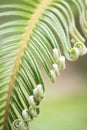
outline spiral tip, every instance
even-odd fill
[[[19,120],[21,119],[18,119],[14,120],[14,121],[12,125],[13,129],[14,130],[29,130],[29,123],[25,121]]]
[[[87,49],[85,45],[81,42],[77,42],[74,47],[78,48],[79,52],[79,55],[82,56],[86,54],[87,53]]]
[[[28,99],[29,105],[35,108],[36,108],[36,104],[34,100],[34,96],[30,96]]]
[[[77,47],[73,47],[70,51],[71,59],[71,61],[76,61],[79,57],[79,49]]]
[[[52,65],[55,72],[56,76],[60,76],[59,68],[57,64],[55,63]]]
[[[37,108],[33,108],[31,105],[29,108],[30,113],[33,118],[38,116],[36,109]]]
[[[55,48],[53,50],[53,56],[56,62],[58,63],[59,56],[58,55],[58,50],[59,49]]]
[[[63,70],[66,68],[65,60],[65,57],[64,56],[60,56],[59,61],[59,67],[62,71]]]
[[[29,111],[25,109],[23,110],[22,111],[22,115],[23,119],[27,121],[31,121],[31,116],[30,118]]]
[[[54,70],[50,70],[51,81],[54,82],[56,81],[56,74]]]

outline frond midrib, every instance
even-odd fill
[[[19,65],[23,55],[24,55],[24,51],[27,46],[27,41],[31,40],[30,39],[30,37],[36,24],[38,21],[41,15],[46,8],[51,2],[53,0],[43,0],[38,6],[33,15],[32,16],[32,17],[29,21],[24,33],[21,41],[20,42],[19,50],[16,57],[14,64],[13,71],[12,69],[11,79],[9,83],[8,96],[7,95],[6,106],[4,118],[3,128],[5,129],[5,127],[8,115],[9,109],[9,104],[11,96],[12,91],[14,87],[14,83],[16,76],[17,73],[19,69]]]

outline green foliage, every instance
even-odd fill
[[[44,86],[43,75],[40,70],[39,64],[41,64],[50,79],[54,82],[56,78],[60,75],[61,70],[65,69],[65,57],[70,61],[76,61],[79,57],[84,55],[87,53],[87,49],[84,44],[86,40],[87,36],[87,9],[86,11],[87,5],[87,0],[75,0],[77,1],[71,0],[25,0],[13,1],[9,0],[7,1],[1,1],[0,6],[0,64],[0,130],[28,130],[30,123],[33,119],[33,118],[38,116],[39,112],[39,106],[41,101],[44,96],[45,88]],[[80,25],[80,28],[76,25],[76,19],[74,15],[73,6],[77,9],[79,14],[77,23]],[[82,33],[80,33],[80,29],[81,30]]]

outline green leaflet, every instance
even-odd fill
[[[29,130],[30,126],[30,122],[36,117],[40,114],[39,107],[41,101],[44,96],[45,90],[43,75],[40,69],[41,64],[50,79],[55,82],[56,77],[60,75],[60,71],[66,68],[65,62],[65,58],[71,61],[76,61],[79,57],[84,55],[87,53],[87,49],[84,44],[87,36],[87,5],[86,0],[28,0],[16,1],[18,0],[12,1],[8,0],[8,2],[4,1],[0,1],[0,130]],[[79,16],[79,21],[77,21],[80,26],[81,31],[82,29],[82,34],[80,33],[78,28],[76,24],[76,20],[73,11],[73,5],[78,10]]]

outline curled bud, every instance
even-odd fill
[[[29,123],[25,121],[18,119],[14,121],[12,126],[14,130],[28,130],[29,128]]]
[[[42,101],[40,100],[44,97],[44,93],[42,84],[38,84],[36,88],[33,90],[33,94],[36,101]]]
[[[50,70],[50,74],[52,82],[55,82],[56,78],[56,74],[54,70]]]
[[[35,108],[36,108],[36,104],[33,96],[30,96],[28,100],[30,106],[34,107]]]
[[[31,116],[30,118],[29,111],[25,109],[22,111],[22,116],[25,121],[31,121]]]
[[[23,122],[19,119],[15,120],[14,119],[13,125],[12,125],[14,130],[20,130],[21,126],[21,122]]]
[[[64,56],[60,56],[59,61],[59,67],[62,71],[63,70],[66,68],[65,61],[65,57]]]
[[[82,56],[86,54],[87,53],[87,49],[85,45],[81,42],[77,42],[75,45],[76,48],[78,48],[80,56]]]
[[[58,50],[59,49],[55,48],[53,50],[53,55],[56,62],[58,63],[59,57]]]
[[[79,52],[78,48],[75,47],[71,49],[70,53],[71,57],[71,61],[76,61],[79,57]]]
[[[36,108],[33,108],[31,105],[29,108],[30,113],[32,117],[37,117],[38,116]]]
[[[52,65],[54,69],[56,76],[60,76],[60,74],[59,69],[57,64],[56,63]]]
[[[29,130],[30,126],[29,128],[29,122],[23,121],[21,123],[21,129],[18,130]]]

